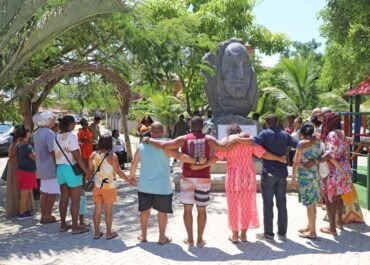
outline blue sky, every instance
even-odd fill
[[[313,37],[324,45],[325,41],[320,35],[319,29],[321,22],[317,17],[320,10],[324,8],[326,4],[326,0],[257,0],[257,4],[254,10],[255,18],[255,22],[266,27],[273,32],[278,32],[286,34],[291,40],[305,42],[311,40]],[[274,55],[272,56],[263,56],[263,63],[267,66],[272,66],[278,61],[279,55]],[[323,47],[321,47],[319,51],[323,51]]]

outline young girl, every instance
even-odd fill
[[[97,149],[99,149],[92,153],[89,160],[89,168],[90,172],[96,172],[94,177],[95,185],[93,191],[93,199],[95,204],[94,219],[95,234],[94,239],[96,240],[101,238],[103,234],[100,230],[101,213],[104,206],[106,227],[106,239],[109,240],[118,236],[118,233],[112,231],[112,210],[114,202],[117,200],[117,193],[116,188],[118,184],[116,178],[116,173],[123,179],[131,184],[134,182],[129,179],[121,169],[118,160],[117,155],[112,152],[112,136],[108,135],[104,135],[99,138]]]
[[[33,213],[28,210],[31,204],[31,196],[33,188],[37,188],[36,171],[35,154],[33,148],[29,142],[30,137],[31,135],[28,129],[23,126],[21,126],[17,129],[17,133],[19,138],[16,147],[17,168],[16,173],[19,188],[20,192],[19,207],[19,211],[18,220],[22,220],[34,217],[33,216]]]

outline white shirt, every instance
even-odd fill
[[[115,152],[120,152],[125,150],[125,143],[124,139],[120,137],[116,138],[112,137],[113,141],[113,146],[112,151]]]
[[[77,137],[73,134],[70,132],[66,133],[58,133],[56,136],[57,139],[59,144],[62,148],[65,154],[68,158],[70,162],[71,162],[73,166],[76,162],[76,161],[73,157],[72,152],[76,150],[80,150],[80,148]],[[56,162],[56,164],[64,164],[69,165],[68,161],[63,154],[55,140],[54,142],[54,147]]]

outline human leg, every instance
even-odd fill
[[[106,239],[111,239],[117,236],[117,234],[116,232],[112,232],[112,225],[113,215],[112,211],[113,207],[113,202],[104,202],[105,219],[106,227]]]
[[[197,246],[199,247],[203,247],[205,244],[205,242],[203,238],[203,234],[204,232],[207,219],[206,207],[201,207],[197,206],[198,215],[197,218],[197,223],[198,227],[197,234]]]
[[[168,221],[168,215],[169,213],[173,213],[172,206],[172,200],[173,194],[162,194],[164,195],[153,194],[152,207],[156,210],[158,211],[157,219],[159,228],[159,237],[158,244],[162,245],[171,242],[171,238],[169,238],[166,234],[166,229]]]
[[[261,188],[263,203],[263,208],[264,230],[264,235],[267,236],[273,237],[274,236],[273,229],[273,207],[274,185],[274,177],[263,174],[261,180]]]
[[[336,197],[338,196],[333,196],[332,201],[329,200],[326,193],[325,195],[326,207],[327,214],[329,221],[329,227],[325,227],[320,229],[321,232],[334,235],[336,234],[335,218],[336,216]]]
[[[32,190],[20,190],[19,208],[19,214],[25,214],[25,213],[28,209],[28,201],[29,195],[31,191]]]
[[[195,202],[195,186],[193,183],[192,179],[182,177],[180,183],[180,201],[183,203],[184,207],[183,219],[187,234],[187,238],[184,241],[184,243],[190,246],[194,245],[193,232],[193,216],[192,214],[193,206]]]
[[[79,187],[69,188],[68,188],[71,199],[71,205],[72,225],[72,234],[77,234],[87,232],[90,230],[86,228],[78,225],[79,212],[80,206],[80,202],[81,186],[77,186]]]
[[[276,178],[275,187],[276,204],[278,209],[278,235],[281,236],[285,236],[287,231],[287,223],[288,219],[286,203],[286,196],[287,182],[286,178]]]
[[[168,213],[158,212],[157,216],[159,231],[159,238],[158,243],[161,244],[165,244],[170,242],[171,240],[170,238],[166,236],[166,229],[168,221]]]
[[[60,187],[61,193],[61,195],[59,203],[59,212],[61,220],[60,231],[66,231],[68,227],[66,221],[67,210],[68,206],[69,198],[70,195],[69,194],[68,188],[65,184]]]
[[[139,236],[139,240],[142,242],[146,242],[147,240],[147,229],[149,221],[150,215],[150,209],[146,209],[148,210],[142,211],[140,213],[140,219],[141,231],[141,235]]]
[[[336,228],[342,229],[343,227],[342,213],[343,211],[343,201],[341,197],[342,196],[337,196],[336,205]]]
[[[103,205],[101,201],[96,201],[95,204],[95,206],[93,218],[95,232],[94,239],[99,239],[102,235],[102,233],[100,231],[100,227],[101,217],[102,207]]]
[[[194,244],[193,231],[193,217],[192,212],[193,208],[193,204],[184,204],[184,211],[183,218],[187,234],[187,238],[186,240],[187,244],[191,246],[192,245]]]

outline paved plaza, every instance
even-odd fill
[[[228,239],[226,199],[224,193],[214,193],[208,211],[208,221],[205,233],[207,243],[205,248],[189,248],[181,242],[185,237],[185,230],[182,219],[182,208],[179,202],[179,195],[175,192],[174,199],[174,214],[169,217],[168,234],[174,241],[170,244],[161,247],[156,243],[158,235],[153,211],[149,233],[149,243],[138,243],[139,228],[136,189],[128,186],[121,181],[119,191],[119,200],[115,206],[114,227],[119,234],[119,238],[108,241],[103,238],[99,240],[93,240],[93,231],[79,236],[58,232],[58,224],[40,225],[37,218],[23,221],[5,218],[3,203],[0,208],[0,265],[31,264],[139,264],[185,264],[189,263],[198,264],[331,264],[370,264],[370,225],[370,216],[369,211],[363,210],[367,224],[355,224],[347,225],[343,231],[336,237],[320,234],[320,239],[315,241],[299,238],[296,231],[306,224],[306,214],[305,209],[298,201],[296,194],[289,194],[287,199],[288,203],[289,222],[288,233],[289,240],[285,242],[277,241],[270,243],[257,240],[254,235],[262,229],[248,231],[248,243],[231,244]],[[93,204],[89,193],[88,198],[88,211],[87,220],[92,223]],[[261,195],[258,194],[258,205],[260,220],[262,222],[262,206]],[[324,224],[322,220],[324,213],[320,208],[318,214],[318,227]],[[3,199],[5,190],[5,182],[0,183],[0,194]],[[55,212],[57,216],[57,206]]]

